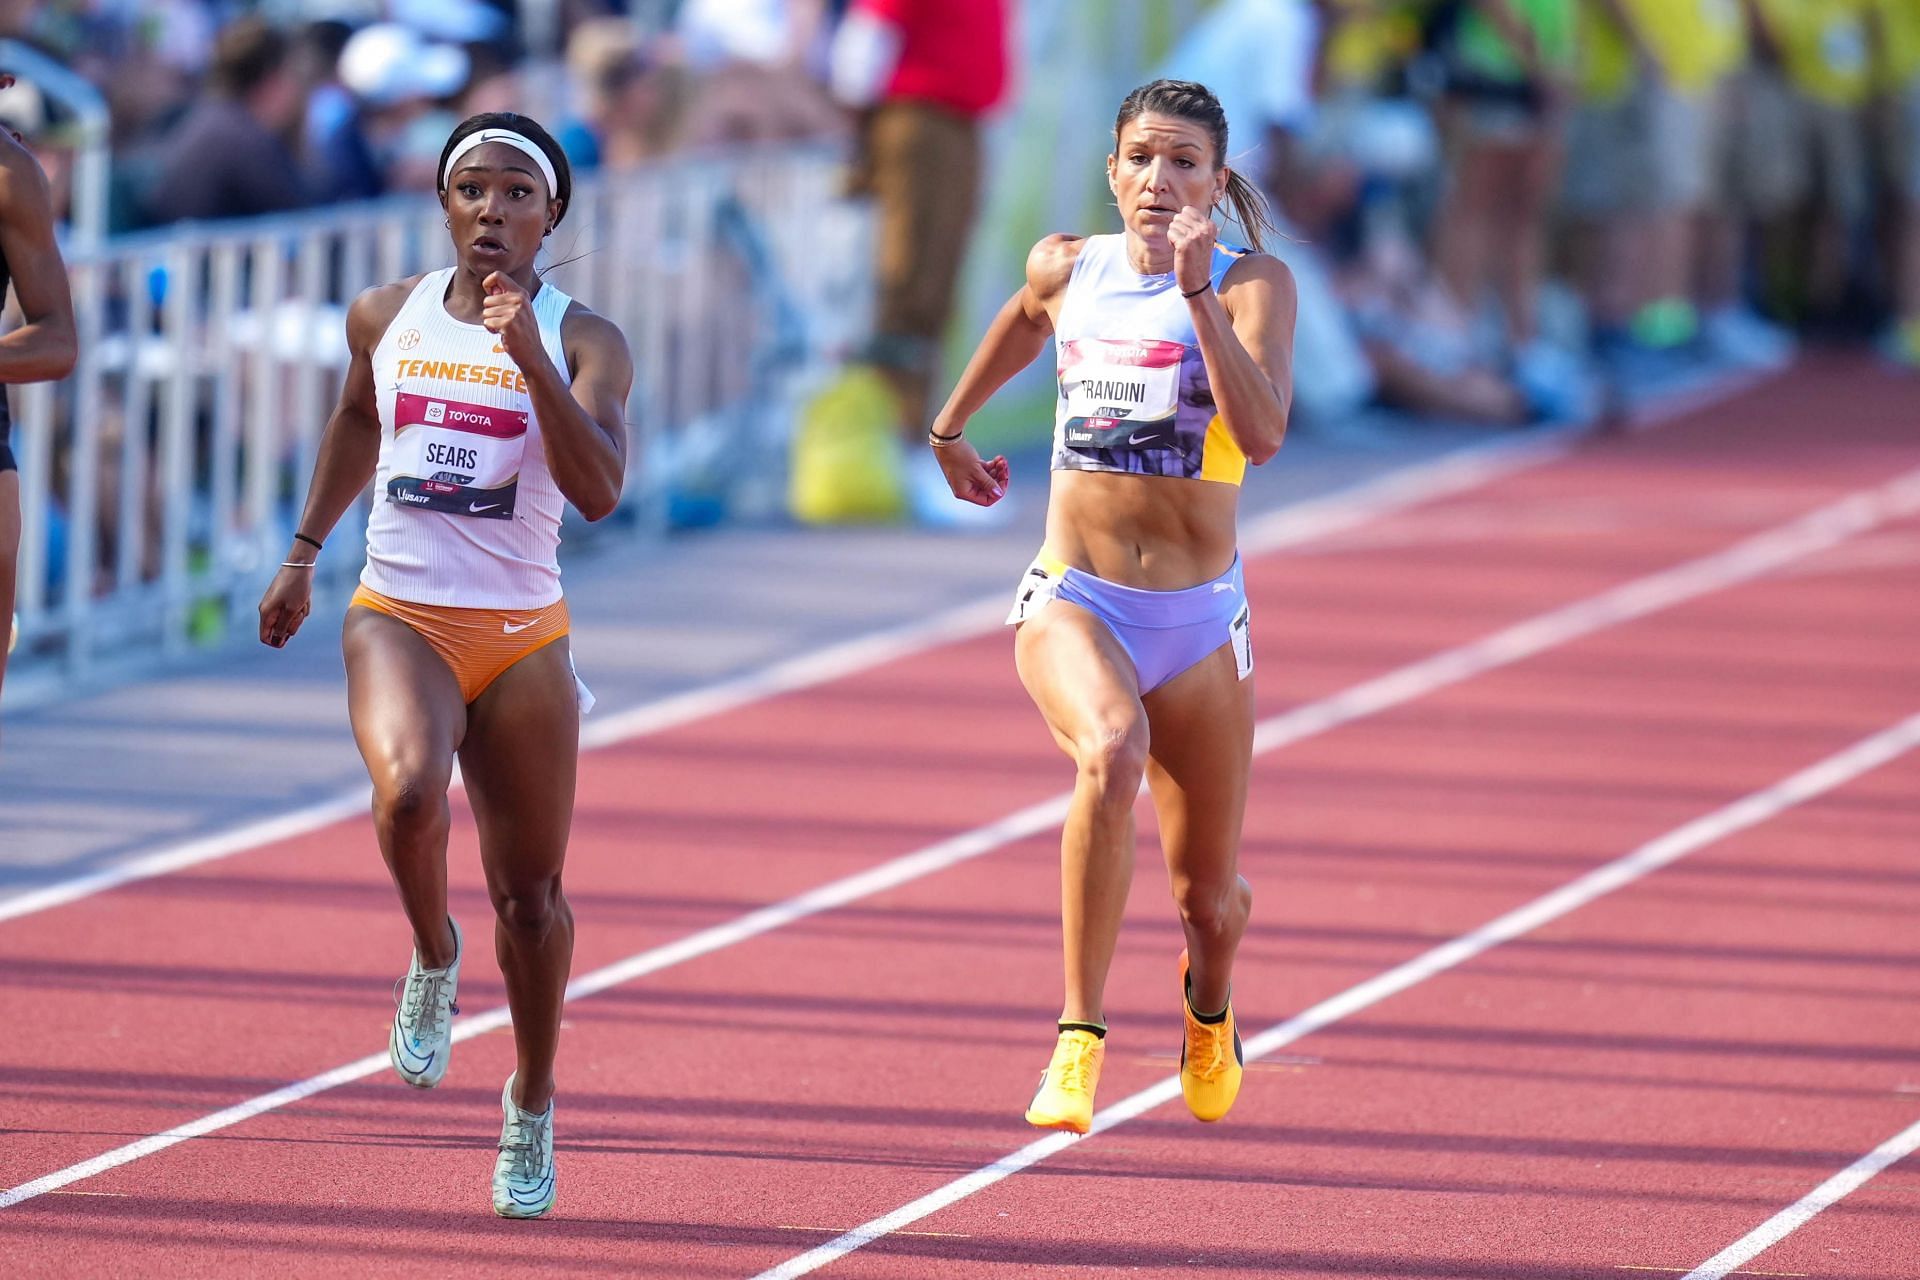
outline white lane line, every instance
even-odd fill
[[[1920,508],[1920,470],[1874,490],[1858,493],[1714,554],[1633,581],[1276,716],[1257,724],[1253,752],[1262,754],[1660,609],[1749,580],[1798,557],[1821,551],[1887,519]],[[569,983],[568,999],[580,999],[918,879],[1058,826],[1068,813],[1069,791],[973,830],[583,975]],[[386,1055],[376,1054],[0,1192],[1,1209],[386,1069]],[[456,1042],[510,1025],[510,1012],[503,1006],[461,1020],[453,1032]]]
[[[1724,1249],[1687,1274],[1684,1280],[1721,1280],[1886,1169],[1920,1149],[1920,1121],[1893,1136]]]
[[[989,632],[999,625],[1015,579],[1010,575],[1007,591],[913,623],[879,631],[588,722],[583,726],[582,749],[590,750],[657,733],[784,694],[831,682],[937,647]],[[1577,441],[1571,433],[1499,441],[1401,469],[1323,497],[1303,501],[1249,523],[1241,544],[1247,557],[1259,556],[1353,528],[1413,506],[1472,489],[1566,455]],[[111,866],[0,899],[0,923],[59,907],[127,884],[164,875],[313,832],[364,813],[369,806],[369,788],[360,785],[297,810],[126,858]],[[463,785],[456,768],[452,786]]]
[[[1632,883],[1694,851],[1770,819],[1785,810],[1835,788],[1920,746],[1920,713],[1764,789],[1688,823],[1522,907],[1332,997],[1244,1042],[1248,1063],[1452,969],[1502,943],[1513,940]],[[896,1232],[1071,1147],[1079,1138],[1058,1132],[1035,1141],[932,1192],[764,1272],[756,1280],[788,1280],[811,1273],[852,1252]],[[1177,1073],[1098,1112],[1088,1136],[1111,1129],[1182,1096]],[[1920,1144],[1920,1125],[1901,1137]],[[1725,1276],[1724,1271],[1695,1271],[1695,1276]],[[1729,1267],[1751,1256],[1750,1252],[1733,1257]]]
[[[588,750],[659,732],[786,693],[822,684],[988,631],[999,625],[1007,596],[1003,591],[920,622],[879,631],[698,688],[640,705],[583,726],[582,748]],[[1489,442],[1397,469],[1345,489],[1294,504],[1249,523],[1240,544],[1249,558],[1349,530],[1405,509],[1469,490],[1570,455],[1587,435],[1585,428],[1573,427]],[[366,812],[371,793],[357,786],[313,805],[125,858],[109,867],[0,899],[0,922],[40,912],[116,888],[303,835]],[[1634,432],[1648,431],[1740,396],[1774,375],[1753,375],[1675,397],[1635,415],[1627,427]],[[456,765],[451,786],[464,785]]]
[[[133,882],[153,878],[283,840],[290,840],[367,811],[370,801],[370,787],[360,787],[276,816],[170,846],[99,869],[0,900],[0,922],[44,911]]]

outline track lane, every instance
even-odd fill
[[[1616,1264],[1689,1266],[1731,1237],[1730,1225],[1769,1213],[1781,1186],[1807,1186],[1883,1137],[1920,1106],[1887,1075],[1920,1059],[1920,1026],[1911,1019],[1912,919],[1920,894],[1910,863],[1920,771],[1910,758],[1666,872],[1386,1006],[1289,1047],[1275,1065],[1257,1064],[1235,1118],[1213,1130],[1186,1120],[1177,1101],[913,1226],[986,1242],[888,1241],[832,1265],[827,1274],[881,1275],[911,1256],[915,1274],[949,1274],[935,1259],[969,1259],[965,1274],[1016,1274],[1039,1259],[1174,1275],[1187,1261],[1306,1275],[1618,1275]],[[1920,603],[1885,572],[1768,579],[1489,676],[1288,752],[1267,776],[1287,793],[1259,792],[1248,826],[1272,835],[1247,851],[1268,915],[1239,972],[1241,1025],[1251,1029],[1401,958],[1424,938],[1447,936],[1493,901],[1541,891],[1631,842],[1646,821],[1676,821],[1882,726],[1890,708],[1920,707]],[[1636,656],[1717,641],[1729,620],[1792,616],[1847,595],[1852,649],[1871,679],[1782,705],[1769,726],[1752,709],[1774,692],[1732,663],[1717,688],[1694,682],[1691,732],[1677,738],[1667,689],[1638,687]],[[1174,1069],[1177,1025],[1161,1011],[1163,1046],[1125,1054],[1116,1030],[1102,1097],[1120,1097]],[[1852,1242],[1864,1275],[1901,1276],[1903,1220],[1888,1213]],[[1605,713],[1613,736],[1543,735],[1519,710],[1540,702],[1571,723],[1574,697]],[[1168,989],[1164,956],[1133,942],[1115,968],[1126,991]],[[1585,1196],[1617,1210],[1619,1234],[1570,1235]],[[1756,1098],[1795,1110],[1795,1128],[1755,1135],[1745,1121]],[[1155,892],[1127,938],[1161,932],[1165,954],[1179,945]],[[1740,1173],[1746,1147],[1755,1170],[1801,1181],[1700,1187],[1717,1172]],[[1689,1147],[1663,1131],[1682,1113],[1714,1135]],[[1691,943],[1675,931],[1698,916],[1728,936]],[[1664,1036],[1635,1023],[1642,1007],[1675,1024]],[[1773,659],[1815,658],[1826,642],[1818,636]],[[1126,1204],[1110,1217],[1085,1212],[1089,1196]],[[1741,1053],[1757,1054],[1757,1076],[1726,1069]],[[1828,945],[1788,946],[1794,929],[1828,939]],[[1595,1008],[1613,1011],[1620,1025],[1584,1025]],[[1649,1260],[1648,1241],[1689,1242]],[[1513,1208],[1538,1185],[1566,1189]],[[1723,1202],[1738,1211],[1708,1217],[1694,1208]],[[1621,1126],[1646,1123],[1637,1146]],[[1226,1222],[1196,1239],[1194,1222]]]
[[[624,761],[618,748],[605,753],[610,769],[592,808],[606,829],[592,834],[596,893],[605,857],[608,923],[620,929],[683,930],[784,883],[810,883],[816,858],[831,858],[873,836],[877,847],[919,828],[965,821],[984,789],[1000,798],[1037,773],[1056,786],[1059,767],[1045,747],[1029,750],[1005,731],[1030,716],[1022,702],[999,698],[993,688],[1008,685],[1003,642],[958,647],[931,693],[925,670],[901,667],[849,685],[807,708],[803,697],[782,704],[788,714],[753,723],[718,720],[687,736],[687,756],[638,744]],[[1470,635],[1526,605],[1526,595],[1566,590],[1568,580],[1616,581],[1626,570],[1597,553],[1562,576],[1541,565],[1537,579],[1527,568],[1531,557],[1489,539],[1486,544],[1442,556],[1407,559],[1403,552],[1301,558],[1299,574],[1256,575],[1255,595],[1263,626],[1263,701],[1304,698],[1313,689],[1346,681],[1404,650],[1417,652],[1438,635]],[[878,1036],[915,1006],[910,991],[927,985],[924,973],[890,999],[822,1000],[818,987],[858,989],[875,978],[870,957],[877,942],[891,955],[982,926],[991,934],[1014,928],[1047,954],[1020,957],[1019,973],[1048,972],[1055,947],[1051,897],[1042,891],[1036,913],[1019,913],[1013,926],[996,926],[1000,913],[984,906],[967,911],[925,911],[904,927],[883,912],[843,910],[733,954],[708,958],[678,976],[712,973],[690,1000],[606,997],[573,1011],[577,1035],[587,1035],[605,1017],[607,1034],[623,1044],[657,1022],[685,1031],[682,1040],[722,1036],[742,1014],[740,992],[766,991],[771,974],[792,972],[801,987],[753,997],[744,1019],[764,1036],[779,1036],[793,1020]],[[763,1193],[749,1179],[765,1159],[766,1129],[793,1121],[824,1126],[830,1136],[851,1128],[881,1145],[913,1118],[910,1108],[849,1106],[844,1100],[808,1107],[805,1095],[788,1103],[756,1104],[752,1097],[706,1097],[694,1089],[665,1099],[673,1108],[736,1107],[752,1121],[745,1136],[716,1143],[667,1125],[676,1144],[648,1145],[649,1130],[621,1123],[620,1113],[636,1096],[616,1089],[605,1095],[583,1088],[578,1115],[605,1121],[609,1161],[638,1152],[658,1155],[670,1171],[677,1157],[712,1191],[702,1203],[755,1209]],[[702,839],[714,828],[707,811],[722,803],[743,810],[739,827],[716,831],[697,873],[681,881],[678,868],[639,876],[639,888],[624,890],[616,862],[641,862],[626,840],[634,828],[666,832],[663,844]],[[419,1115],[371,1085],[350,1087],[322,1105],[305,1104],[302,1113],[345,1118],[364,1102],[406,1133],[407,1117]],[[950,1145],[976,1155],[1005,1124],[1002,1100],[956,1116]],[[988,1005],[990,1032],[974,1070],[993,1071],[1013,1041],[1030,1037],[1030,1019]],[[1728,536],[1725,527],[1693,528],[1628,548],[1618,561],[1660,563],[1676,542],[1718,546]],[[299,1117],[274,1117],[247,1126],[248,1161],[278,1141],[302,1150]],[[390,925],[387,891],[377,876],[351,888],[356,905],[334,904],[343,916],[363,911]],[[1311,614],[1316,625],[1296,627],[1305,657],[1273,680],[1275,650],[1287,652],[1288,638],[1275,642],[1268,618],[1284,629]],[[946,891],[955,877],[982,876],[981,889],[1005,895],[1004,858],[957,870],[928,885]],[[1404,615],[1368,605],[1350,590],[1357,577],[1399,593],[1407,605]],[[262,883],[225,885],[227,896],[254,905],[278,900],[276,876],[266,875]],[[904,698],[925,701],[941,724],[937,742],[925,732],[926,709],[907,711],[898,727],[886,723],[887,708]],[[856,767],[865,778],[880,770],[882,786],[865,790],[855,803],[864,811],[852,820],[842,773]],[[943,1162],[940,1155],[903,1160],[881,1156],[848,1157],[851,1168],[889,1170]],[[1050,835],[1008,852],[1051,873],[1054,841]],[[413,1176],[405,1159],[395,1164],[382,1149],[372,1185]],[[287,891],[303,901],[315,883],[334,884],[331,863],[324,863]],[[473,1172],[467,1169],[444,1183],[450,1205],[470,1198]],[[377,1125],[355,1130],[341,1146],[356,1160],[372,1145]],[[731,762],[752,776],[754,786],[716,785],[712,777]],[[492,1089],[471,1089],[459,1100],[467,1117],[492,1105]],[[938,788],[917,789],[911,779],[957,756]],[[775,1098],[805,1081],[784,1070],[761,1083]],[[793,834],[800,850],[767,858],[770,833]],[[637,772],[659,780],[657,795],[633,795],[629,779]],[[465,1063],[499,1049],[491,1035],[462,1050]],[[900,808],[866,813],[874,795],[903,799]],[[355,1211],[378,1219],[382,1197],[375,1194]],[[811,1166],[802,1140],[784,1158]],[[836,1061],[830,1048],[816,1054],[823,1069]],[[438,1140],[465,1145],[473,1125],[464,1121],[463,1138]],[[732,885],[733,897],[715,890],[716,879]],[[987,957],[968,954],[962,973]],[[1436,569],[1452,568],[1448,582],[1435,581]],[[231,1239],[247,1239],[244,1216]],[[252,1210],[272,1222],[277,1216],[257,1204]],[[598,1064],[602,1054],[569,1048]],[[345,982],[365,984],[365,976],[348,972]],[[384,983],[391,965],[373,963]],[[774,1222],[767,1231],[810,1224]],[[484,1180],[484,1136],[477,1145]],[[746,1036],[742,1052],[751,1056],[753,1036]],[[289,1119],[284,1136],[273,1126]],[[440,1178],[426,1190],[437,1197]],[[1802,483],[1802,495],[1821,486]]]
[[[1892,485],[1852,497],[1820,508],[1805,519],[1770,531],[1722,552],[1631,583],[1612,591],[1413,665],[1332,700],[1301,709],[1304,717],[1284,716],[1262,726],[1257,743],[1283,724],[1288,740],[1315,733],[1501,665],[1517,661],[1599,627],[1612,626],[1640,611],[1666,608],[1692,594],[1714,590],[1806,554],[1809,548],[1844,537],[1886,514],[1876,501],[1897,498],[1905,511],[1920,501],[1911,476]],[[261,1097],[235,1110],[217,1113],[113,1155],[111,1162],[142,1156],[171,1142],[209,1132],[378,1070],[378,1055]],[[477,1022],[470,1020],[461,1035],[479,1034],[490,1023],[504,1026],[504,1010],[494,1009]],[[36,1181],[28,1189],[0,1195],[0,1204],[65,1183]],[[620,972],[599,969],[584,981],[602,988]],[[103,1167],[91,1160],[73,1168],[71,1176],[89,1176]],[[1051,821],[1044,806],[1028,830],[1041,830]],[[745,806],[735,802],[729,815],[736,820]],[[746,935],[729,936],[728,945]]]
[[[1170,1275],[1208,1268],[1313,1276],[1619,1277],[1630,1267],[1685,1269],[1920,1109],[1895,1083],[1920,1050],[1899,968],[1912,949],[1901,923],[1919,895],[1911,884],[1866,923],[1854,907],[1730,913],[1683,945],[1674,940],[1674,917],[1701,918],[1693,894],[1663,901],[1674,884],[1692,878],[1718,885],[1758,865],[1802,868],[1859,806],[1911,794],[1920,770],[1912,757],[1729,841],[1370,1011],[1290,1046],[1274,1064],[1257,1064],[1237,1114],[1217,1129],[1199,1130],[1175,1102],[913,1225],[945,1236],[883,1241],[826,1269],[828,1275],[1017,1275],[1043,1258],[1058,1265]],[[1823,1276],[1909,1275],[1911,1221],[1892,1194],[1835,1224],[1846,1261],[1769,1253],[1751,1266]],[[1891,821],[1872,846],[1858,846],[1853,868],[1884,874],[1907,863]],[[1172,1043],[1136,1065],[1162,1076],[1175,1066]],[[1807,979],[1809,968],[1849,993],[1842,1001]]]

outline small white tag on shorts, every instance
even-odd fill
[[[584,716],[590,713],[597,703],[597,698],[579,675],[570,650],[568,657],[570,671],[572,675],[579,714]]]
[[[1015,601],[1003,625],[1017,625],[1029,620],[1054,597],[1058,588],[1058,581],[1037,558],[1024,573],[1016,592]]]
[[[1250,635],[1250,605],[1244,598],[1228,627],[1235,657],[1238,680],[1245,680],[1253,673],[1253,658]]]

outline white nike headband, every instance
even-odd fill
[[[442,189],[448,188],[455,163],[463,156],[477,147],[490,143],[502,143],[522,152],[534,161],[548,185],[549,198],[558,198],[557,176],[551,162],[543,150],[530,139],[514,131],[505,129],[483,129],[467,136],[449,153],[441,177]]]

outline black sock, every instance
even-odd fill
[[[1089,1032],[1103,1041],[1107,1033],[1107,1027],[1103,1024],[1087,1022],[1077,1022],[1061,1021],[1057,1025],[1060,1032],[1077,1031]]]
[[[1227,1004],[1216,1014],[1203,1014],[1193,1008],[1191,1001],[1191,978],[1190,973],[1185,976],[1184,993],[1188,1010],[1197,1021],[1204,1025],[1219,1025],[1224,1022],[1231,1007],[1231,998],[1230,993]]]

